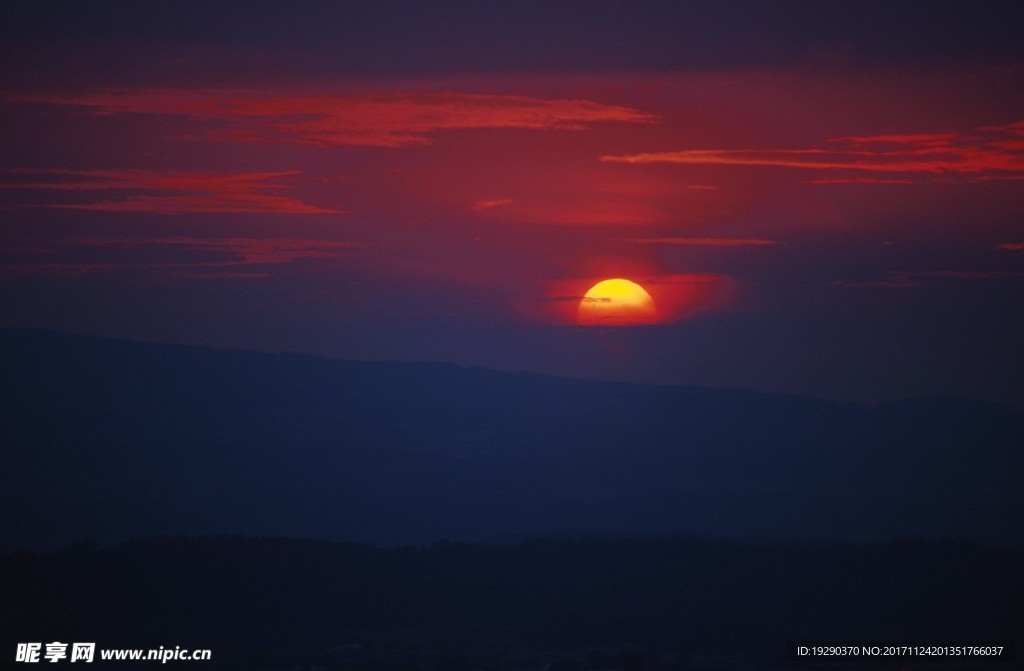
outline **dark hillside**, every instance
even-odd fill
[[[0,332],[0,435],[3,441],[1,548],[52,547],[85,538],[108,542],[164,534],[266,534],[383,543],[471,540],[550,532],[703,534],[835,540],[877,539],[901,536],[965,537],[1017,547],[1024,543],[1024,490],[1018,483],[1024,468],[1024,415],[1003,406],[951,399],[923,399],[873,407],[731,390],[604,383],[422,363],[357,363],[286,354],[266,354],[118,341],[34,331]]]

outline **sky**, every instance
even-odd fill
[[[343,359],[433,361],[585,378],[743,388],[870,403],[927,395],[949,395],[1024,404],[1024,70],[1023,21],[1010,2],[597,2],[298,2],[6,3],[0,16],[0,324],[150,341],[313,354]],[[627,278],[646,289],[658,311],[653,323],[580,324],[578,306],[590,286],[610,278]]]

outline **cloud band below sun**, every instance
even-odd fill
[[[676,322],[726,307],[734,298],[738,284],[735,279],[724,275],[693,273],[651,273],[633,275],[627,280],[642,287],[650,297],[655,308],[641,320],[635,320],[636,324],[666,324]],[[585,300],[589,291],[606,277],[579,277],[548,282],[543,288],[541,296],[527,302],[527,309],[536,318],[551,323],[569,325],[580,325],[579,313],[581,302]],[[631,323],[609,325],[631,325]]]

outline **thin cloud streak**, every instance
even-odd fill
[[[171,271],[175,277],[187,279],[249,279],[269,276],[268,272],[231,270],[223,269],[280,265],[304,259],[329,259],[349,256],[365,246],[354,242],[301,239],[249,238],[238,237],[224,238],[169,237],[159,238],[126,237],[81,238],[58,241],[47,246],[38,242],[33,243],[32,249],[39,262],[25,261],[24,247],[8,248],[7,252],[17,252],[22,259],[21,263],[0,263],[0,271],[10,274],[51,274],[79,276],[97,272],[125,270],[150,270]],[[175,258],[170,260],[139,261],[139,256],[144,252],[158,256],[161,250]],[[112,255],[133,260],[110,259]]]
[[[895,185],[902,185],[915,184],[915,180],[901,179],[884,179],[868,177],[844,177],[840,178],[830,177],[821,177],[803,181],[807,184],[818,185],[827,185],[832,184],[841,185],[856,184],[861,185],[865,184],[878,185],[892,184]]]
[[[474,204],[472,209],[479,210],[488,209],[505,205],[508,205],[514,202],[512,199],[495,199],[493,200],[482,200],[475,203]]]
[[[122,238],[84,238],[69,240],[70,245],[102,247],[143,247],[147,246],[174,247],[193,250],[223,252],[239,257],[232,265],[288,263],[303,258],[326,258],[347,255],[353,250],[365,248],[361,243],[304,239],[266,238],[248,238],[242,237],[220,238],[173,237],[159,238],[126,237]]]
[[[718,247],[763,246],[768,246],[777,244],[776,240],[745,238],[674,237],[663,237],[661,238],[635,238],[627,239],[623,241],[643,244],[689,246]]]
[[[1018,271],[971,271],[938,270],[934,271],[895,271],[887,273],[885,277],[880,279],[860,281],[852,280],[833,280],[832,284],[836,286],[849,287],[910,288],[922,286],[930,281],[949,279],[954,280],[983,281],[1014,280],[1024,279],[1024,272]]]
[[[987,127],[967,134],[932,134],[853,136],[833,138],[823,147],[757,150],[745,149],[703,149],[602,156],[601,161],[641,164],[712,165],[747,167],[776,167],[816,171],[853,171],[918,175],[918,179],[957,175],[974,178],[1024,175],[1024,144],[1014,139],[1021,134],[1022,122],[1001,126]],[[880,183],[876,178],[866,182],[857,178],[843,179],[841,183]],[[834,179],[826,178],[811,183],[837,183]],[[882,180],[881,183],[894,183],[898,180]]]
[[[86,193],[100,191],[165,191],[170,195],[127,194],[117,199],[111,198],[80,203],[50,203],[46,207],[115,212],[145,212],[166,214],[184,212],[305,214],[346,214],[345,210],[314,205],[278,192],[292,188],[289,183],[302,174],[298,171],[220,173],[194,171],[166,171],[135,169],[125,170],[85,170],[79,171],[56,169],[46,170],[4,170],[5,177],[31,177],[34,181],[9,180],[0,183],[0,189],[12,190]]]
[[[439,131],[481,129],[582,130],[602,122],[652,123],[656,117],[628,107],[609,105],[578,99],[553,99],[514,95],[454,93],[382,93],[358,95],[329,94],[293,95],[248,91],[156,89],[97,93],[71,96],[49,95],[22,95],[11,98],[16,102],[85,108],[97,115],[128,114],[160,114],[227,123],[230,127],[207,131],[207,138],[231,142],[282,142],[322,147],[339,146],[369,146],[395,148],[431,144],[430,135]]]

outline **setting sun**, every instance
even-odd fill
[[[588,290],[579,303],[577,322],[582,325],[620,325],[651,324],[657,322],[657,309],[651,296],[642,286],[629,280],[617,278],[600,281]]]

